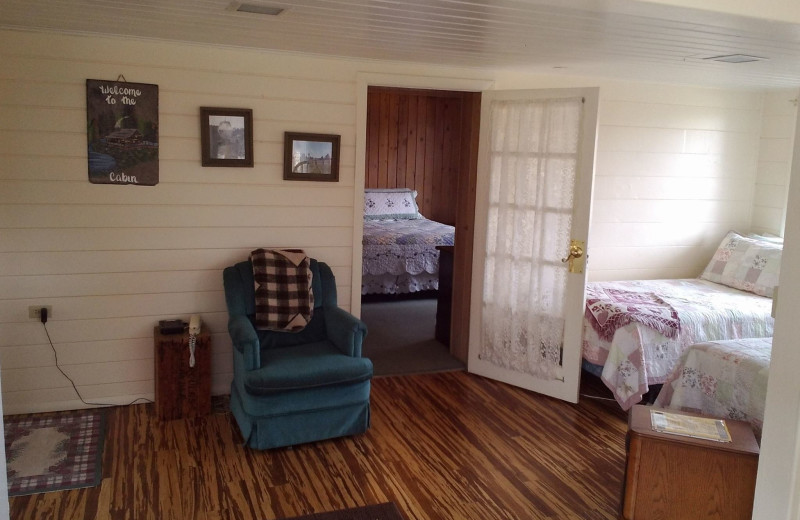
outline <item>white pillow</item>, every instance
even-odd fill
[[[423,218],[419,212],[415,199],[417,195],[417,191],[406,188],[398,188],[396,189],[365,189],[364,210],[364,217],[371,220],[380,219],[419,219]]]

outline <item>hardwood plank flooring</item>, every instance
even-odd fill
[[[11,498],[12,519],[213,519],[269,520],[393,500],[409,520],[617,519],[624,471],[626,418],[616,405],[585,398],[576,406],[462,372],[377,378],[373,380],[371,429],[365,435],[264,452],[245,449],[233,418],[223,408],[204,418],[158,422],[152,404],[111,408],[108,412],[102,483],[99,487]]]

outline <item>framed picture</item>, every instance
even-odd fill
[[[302,180],[336,182],[339,180],[339,160],[340,136],[337,135],[285,132],[284,175],[284,180]]]
[[[227,167],[253,167],[253,133],[252,110],[247,109],[200,107],[201,127],[202,166]]]

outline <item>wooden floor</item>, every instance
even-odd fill
[[[261,453],[244,448],[233,418],[223,410],[205,418],[158,423],[151,404],[109,409],[102,484],[94,488],[11,498],[11,519],[247,519],[268,520],[394,500],[408,520],[573,519],[617,519],[624,468],[625,415],[616,405],[586,398],[574,406],[459,371],[437,374],[377,378],[373,380],[371,429],[365,435]]]

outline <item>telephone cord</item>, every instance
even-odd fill
[[[189,345],[190,355],[189,364],[190,368],[194,368],[196,360],[195,359],[196,338],[196,334],[190,334],[189,339]]]

